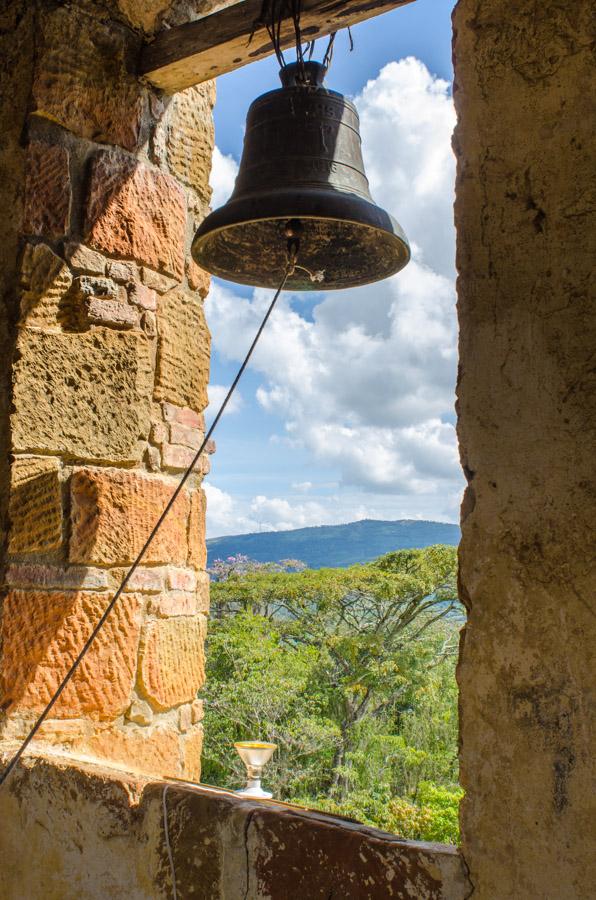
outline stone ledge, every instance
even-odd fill
[[[90,897],[119,896],[162,898],[171,897],[171,871],[163,830],[164,789],[169,835],[179,897],[194,896],[211,900],[298,900],[335,895],[343,900],[412,900],[466,900],[471,894],[463,860],[455,847],[410,841],[336,817],[274,802],[246,800],[229,792],[178,781],[162,781],[91,760],[38,751],[22,760],[12,777],[11,788],[0,793],[0,815],[5,825],[0,832],[0,849],[7,900],[73,896]],[[81,889],[92,870],[94,894]]]

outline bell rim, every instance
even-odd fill
[[[399,246],[401,252],[396,255],[396,265],[378,277],[371,278],[367,276],[352,280],[349,285],[327,285],[323,282],[306,287],[299,287],[288,284],[285,290],[301,292],[316,292],[323,293],[336,290],[345,290],[355,287],[361,287],[387,279],[402,271],[411,259],[411,248],[406,236],[398,222],[383,210],[394,226],[394,230],[356,219],[325,215],[281,215],[253,217],[213,228],[203,229],[211,217],[225,208],[227,204],[209,215],[198,229],[191,246],[191,255],[197,264],[212,275],[235,284],[272,289],[274,282],[273,278],[267,283],[255,280],[247,281],[245,277],[233,277],[233,272],[217,267],[207,268],[199,253],[201,245],[205,245],[209,239],[235,227],[261,223],[281,221],[295,217],[303,220],[339,222],[374,231],[381,232]]]

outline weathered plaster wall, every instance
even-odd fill
[[[0,274],[2,293],[0,324],[0,517],[2,525],[1,576],[0,739],[20,739],[49,698],[142,545],[203,438],[210,348],[203,307],[209,279],[189,259],[190,238],[208,208],[214,90],[210,83],[168,98],[144,84],[133,74],[141,40],[138,21],[126,19],[124,4],[81,1],[68,4],[11,0],[0,15],[0,165]],[[202,705],[194,699],[204,677],[203,650],[208,599],[204,536],[205,501],[200,483],[210,464],[205,456],[136,575],[40,734],[44,740],[72,750],[135,765],[140,771],[199,777]]]
[[[596,873],[594,854],[594,678],[596,658],[595,598],[596,504],[595,455],[596,440],[595,317],[592,267],[594,260],[594,171],[591,153],[594,120],[593,5],[590,1],[460,0],[454,15],[455,100],[459,118],[455,141],[458,164],[456,212],[458,247],[460,343],[459,436],[468,485],[462,510],[461,590],[469,612],[459,667],[461,698],[461,778],[467,794],[462,809],[463,850],[477,899],[582,900],[593,895]]]
[[[382,832],[325,815],[240,799],[227,794],[170,783],[165,796],[168,829],[178,897],[210,900],[360,900],[464,900],[470,893],[461,861],[453,847],[402,841]],[[57,758],[28,760],[19,766],[12,781],[0,793],[0,896],[6,900],[167,900],[173,896],[172,869],[166,845],[164,828],[164,789],[167,784]]]

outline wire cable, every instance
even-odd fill
[[[296,263],[297,244],[291,249],[288,241],[288,262],[281,282],[272,300],[243,361],[211,425],[194,457],[153,528],[143,546],[99,620],[50,700],[13,756],[0,776],[0,786],[6,781],[65,689],[90,647],[101,630],[111,612],[143,558],[150,545],[193,471],[224,412],[248,364],[263,331],[288,278],[294,271]]]

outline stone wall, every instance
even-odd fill
[[[474,899],[582,900],[593,895],[596,878],[591,836],[594,828],[594,742],[590,727],[593,720],[596,632],[594,612],[596,391],[594,360],[596,325],[593,300],[594,218],[593,122],[593,3],[561,0],[460,0],[454,16],[455,99],[459,118],[455,142],[458,164],[456,212],[460,339],[459,438],[468,485],[462,511],[461,592],[469,612],[459,666],[461,725],[461,778],[467,794],[462,808],[463,852],[474,888]]]
[[[66,4],[12,0],[0,14],[1,176],[0,272],[2,291],[0,325],[0,491],[2,596],[0,684],[1,736],[4,741],[22,738],[51,695],[136,556],[203,438],[210,345],[203,309],[209,278],[190,261],[189,242],[209,203],[208,179],[213,141],[213,84],[207,84],[168,98],[139,81],[134,72],[142,37],[137,13],[152,4],[80,2]],[[210,464],[205,456],[104,628],[40,734],[46,743],[136,766],[140,771],[199,778],[202,731],[200,702],[194,699],[204,677],[203,648],[208,600],[204,534],[205,501],[200,483]],[[168,5],[153,3],[160,14]]]
[[[464,868],[455,848],[400,840],[394,836],[335,817],[277,804],[241,799],[229,793],[133,777],[118,771],[56,758],[27,760],[19,765],[7,790],[0,791],[0,859],[0,897],[10,900],[171,900],[175,878],[178,897],[200,900],[304,900],[465,900],[470,894]],[[171,859],[168,852],[164,819],[167,823]]]

